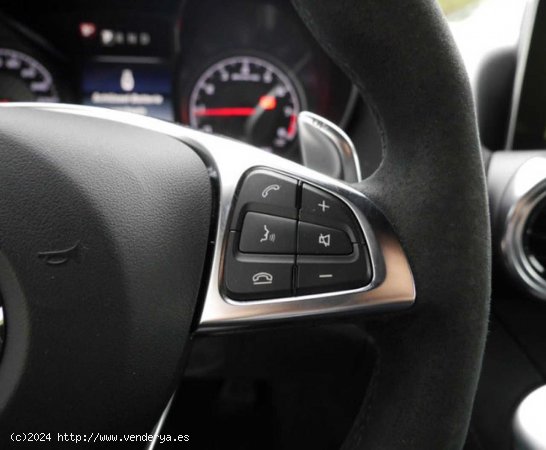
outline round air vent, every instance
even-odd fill
[[[546,198],[544,198],[536,204],[527,221],[524,226],[523,235],[523,247],[524,255],[528,260],[530,265],[539,277],[546,281]]]
[[[501,248],[505,264],[514,278],[532,294],[541,299],[546,300],[546,157],[536,157],[530,159],[519,168],[509,184],[502,201],[502,209],[505,220],[501,243]]]

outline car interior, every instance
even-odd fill
[[[546,57],[546,1],[534,0],[88,0],[2,0],[0,8],[0,447],[84,448],[301,449],[393,449],[546,450]]]

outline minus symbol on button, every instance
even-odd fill
[[[319,278],[323,279],[321,278],[333,278],[333,275],[331,274],[320,274],[319,277]]]

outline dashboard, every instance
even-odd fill
[[[205,131],[233,137],[296,161],[301,161],[297,136],[297,114],[304,110],[312,111],[343,127],[348,123],[357,99],[356,91],[349,80],[319,47],[287,0],[234,0],[227,2],[212,0],[110,1],[40,2],[25,0],[7,0],[0,9],[0,102],[29,101],[74,103],[123,110],[180,123]],[[34,13],[27,17],[29,7]]]

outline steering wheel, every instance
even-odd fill
[[[17,105],[0,108],[0,285],[6,321],[6,336],[0,368],[0,440],[4,448],[14,445],[13,432],[80,432],[92,446],[90,433],[151,431],[176,387],[192,331],[225,329],[335,314],[358,314],[376,349],[378,360],[368,392],[344,446],[350,449],[435,449],[460,448],[464,443],[484,349],[490,284],[490,240],[485,179],[472,98],[463,66],[438,7],[433,0],[294,0],[294,5],[318,41],[355,83],[376,117],[384,148],[384,161],[373,177],[351,186],[238,142],[147,118],[98,109],[63,105]],[[351,257],[314,256],[241,254],[244,213],[272,215],[300,228],[321,214],[304,209],[311,199],[326,199],[337,208],[350,239]],[[304,285],[303,269],[320,265],[320,284]],[[332,285],[328,277],[352,277],[347,284]],[[275,285],[282,277],[295,277],[285,286]]]

